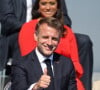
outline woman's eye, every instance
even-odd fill
[[[55,5],[57,3],[53,2],[50,2],[51,5]]]
[[[41,5],[46,5],[46,2],[41,2]]]
[[[46,5],[47,3],[51,5],[55,5],[57,3],[55,2],[41,2],[41,5]]]

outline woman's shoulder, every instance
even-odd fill
[[[22,27],[22,28],[25,27],[31,26],[36,24],[38,21],[39,20],[36,19],[32,20],[23,24]]]
[[[68,27],[70,26],[64,25],[64,27],[66,30],[67,31],[67,35],[74,34],[74,32],[73,32],[72,28]]]
[[[38,20],[39,19],[34,19],[28,22],[29,23],[35,23],[36,22],[37,24]]]
[[[64,24],[64,28],[69,31],[73,31],[72,30],[69,26],[65,25]]]
[[[24,26],[28,25],[32,25],[37,23],[39,21],[36,19],[34,19],[30,21],[25,23]]]

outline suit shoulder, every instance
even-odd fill
[[[57,60],[61,60],[61,62],[66,62],[69,63],[67,62],[72,63],[72,60],[68,57],[66,57],[60,54],[56,53],[54,53],[54,59]]]
[[[56,60],[57,63],[58,61],[60,66],[58,67],[63,67],[63,69],[64,69],[68,68],[66,69],[70,71],[75,70],[73,63],[71,59],[62,55],[56,53],[55,55],[55,59],[53,60]]]
[[[24,66],[28,64],[29,61],[30,63],[30,58],[31,60],[30,55],[26,55],[28,56],[21,56],[16,59],[13,60],[12,65],[15,66]]]

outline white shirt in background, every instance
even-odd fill
[[[32,0],[26,0],[27,8],[26,12],[27,10],[26,18],[26,22],[29,22],[32,18],[31,12],[32,10]]]

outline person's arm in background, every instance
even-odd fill
[[[0,23],[0,38],[1,36],[1,21]]]
[[[65,0],[61,0],[62,9],[64,17],[64,24],[65,24],[70,27],[71,27],[72,23],[71,18],[69,17],[67,8]]]
[[[0,8],[1,6],[0,11],[0,21],[2,26],[1,30],[1,34],[4,35],[6,35],[7,36],[19,31],[21,26],[21,25],[24,23],[20,21],[17,17],[14,12],[18,13],[17,12],[16,10],[15,12],[13,7],[15,7],[13,1],[14,0],[1,0],[0,3]]]

